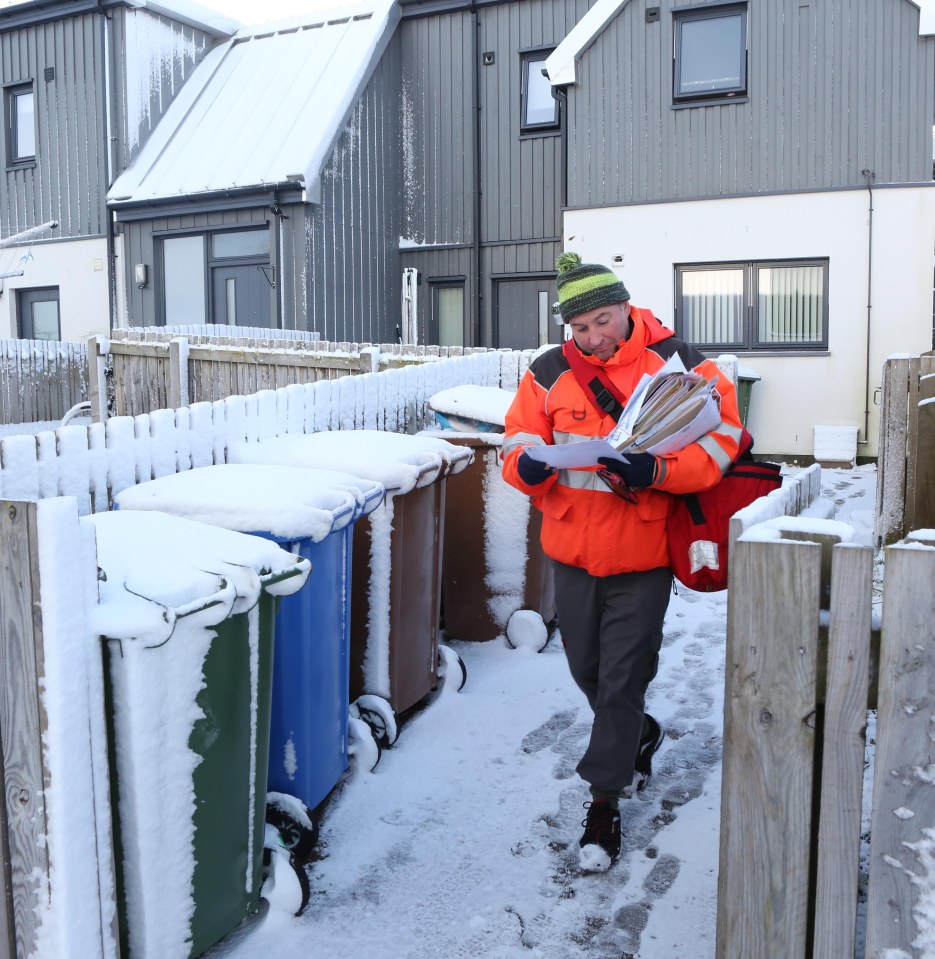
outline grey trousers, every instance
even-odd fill
[[[589,744],[576,769],[583,780],[600,792],[618,793],[631,784],[642,727],[645,691],[656,673],[663,632],[663,623],[671,592],[672,576],[669,567],[597,578],[579,568],[553,561],[558,622],[572,677],[587,698],[594,714]]]

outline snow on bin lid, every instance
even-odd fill
[[[487,387],[471,385],[462,385],[437,392],[430,397],[429,405],[432,410],[443,415],[457,430],[475,431],[484,427],[497,426],[502,430],[505,424],[505,417],[510,405],[515,397],[515,393],[496,387]]]
[[[330,471],[300,469],[292,466],[220,464],[168,475],[127,488],[114,497],[120,509],[157,510],[241,532],[266,532],[281,538],[308,538],[318,542],[378,505],[383,495],[383,486],[350,475]]]
[[[310,573],[310,562],[287,552],[269,540],[208,525],[154,511],[120,510],[83,517],[81,522],[94,524],[97,542],[98,564],[104,576],[100,584],[100,603],[95,612],[95,632],[113,639],[141,639],[151,642],[164,642],[172,633],[176,617],[203,607],[207,625],[214,625],[230,614],[248,610],[257,602],[261,589],[283,596],[299,590]]]
[[[228,450],[229,461],[237,463],[271,463],[338,470],[379,482],[389,490],[400,493],[425,486],[437,479],[442,472],[458,473],[467,465],[473,457],[471,449],[419,434],[415,436],[375,430],[344,430],[282,436],[249,443],[232,444]]]

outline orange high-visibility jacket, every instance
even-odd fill
[[[626,401],[644,373],[653,374],[676,352],[686,366],[717,382],[722,420],[717,428],[678,452],[658,457],[657,475],[652,487],[637,493],[637,503],[630,503],[613,493],[592,468],[560,470],[535,487],[526,485],[519,476],[516,464],[523,447],[605,437],[615,425],[613,418],[599,414],[579,384],[559,346],[536,356],[523,378],[506,417],[502,472],[505,480],[530,497],[543,516],[541,537],[544,553],[558,561],[584,569],[597,577],[670,565],[664,531],[672,494],[700,491],[715,486],[736,456],[742,430],[733,383],[695,348],[679,340],[647,310],[631,307],[632,333],[606,362],[582,353],[586,362],[602,368]]]

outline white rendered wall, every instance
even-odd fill
[[[612,265],[615,254],[624,257],[619,272],[637,306],[649,307],[666,325],[674,325],[675,264],[812,257],[829,259],[829,349],[826,354],[806,356],[739,355],[741,373],[749,369],[762,377],[752,388],[748,425],[755,438],[757,453],[812,456],[815,425],[859,426],[858,456],[878,455],[879,409],[873,394],[881,384],[883,360],[892,353],[921,353],[933,348],[933,269],[935,254],[935,188],[924,186],[873,190],[873,256],[869,348],[869,417],[865,417],[867,372],[869,195],[863,190],[655,204],[566,211],[564,218],[564,249],[580,253],[585,261]]]
[[[15,290],[58,286],[61,341],[80,342],[95,334],[108,334],[110,329],[106,241],[104,237],[56,242],[36,242],[29,246],[0,250],[0,263],[4,273],[24,269],[24,276],[3,279],[0,297],[0,338],[17,338],[16,303]]]

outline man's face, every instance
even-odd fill
[[[626,337],[629,331],[629,316],[630,308],[629,301],[600,307],[573,317],[569,322],[573,338],[580,349],[605,361],[615,353],[618,342]]]

